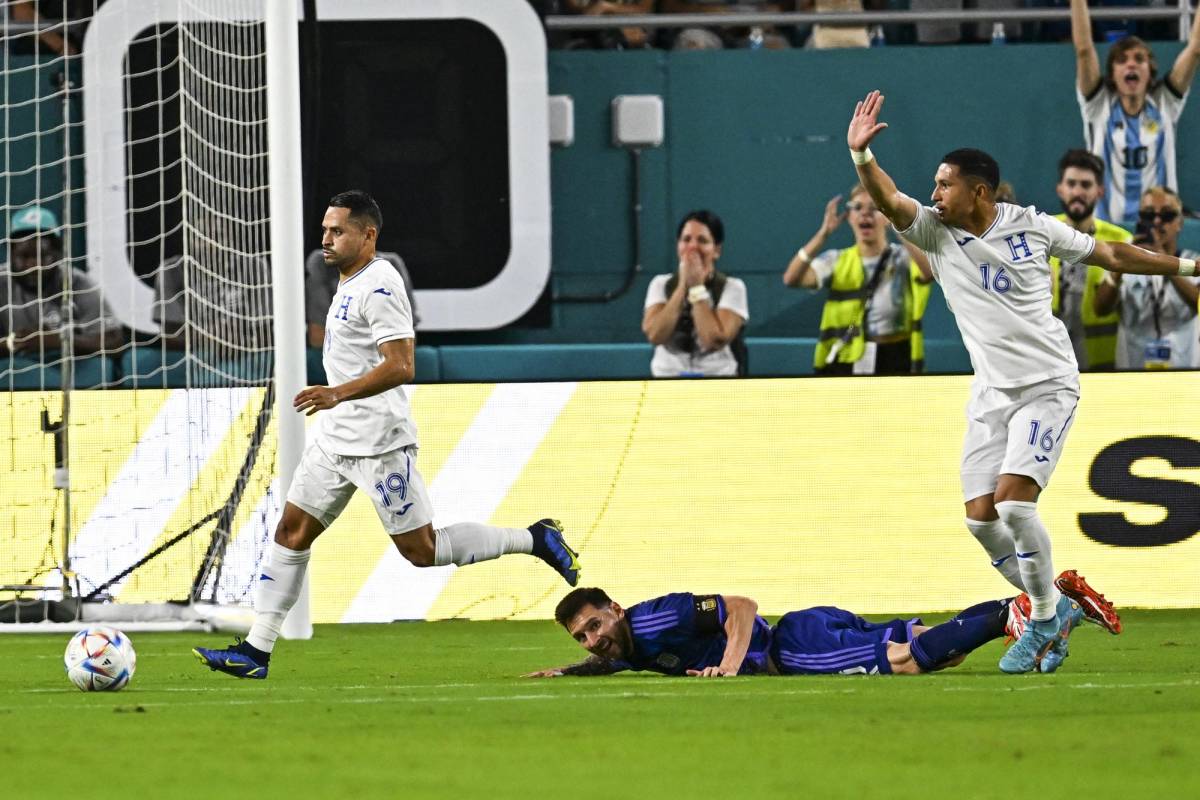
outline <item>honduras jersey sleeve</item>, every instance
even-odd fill
[[[1055,256],[1065,262],[1086,263],[1095,247],[1094,239],[1031,207],[998,203],[996,218],[984,233],[976,235],[944,223],[933,208],[921,206],[911,226],[898,233],[925,251],[967,348],[975,374],[984,385],[1001,388],[1025,386],[1053,378],[1078,374],[1078,367],[1066,328],[1052,313],[1050,257]]]
[[[633,652],[628,660],[616,662],[621,669],[646,670],[669,675],[684,675],[688,669],[697,670],[720,664],[727,641],[724,628],[726,613],[724,602],[720,595],[695,595],[688,593],[674,593],[642,602],[628,609],[627,616],[633,639]],[[738,674],[754,674],[765,672],[770,633],[769,625],[761,618],[756,618],[748,652]]]
[[[378,346],[390,341],[415,338],[411,311],[402,279],[388,262],[378,258],[338,285],[326,319],[326,334],[323,349],[323,363],[330,386],[339,385],[360,377],[384,361]],[[318,415],[318,441],[330,453],[351,456],[371,456],[416,443],[416,428],[411,420],[407,397],[403,387],[395,387],[375,396],[344,402]]]

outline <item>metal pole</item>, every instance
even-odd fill
[[[60,569],[63,597],[71,596],[70,546],[72,529],[69,460],[69,438],[70,402],[74,379],[74,355],[72,206],[71,145],[71,94],[75,86],[70,74],[71,60],[64,57],[64,69],[57,87],[61,96],[63,125],[63,208],[61,228],[63,277],[62,320],[60,335],[60,347],[63,363],[61,374],[62,405],[59,425],[56,431],[56,464],[54,476],[54,487],[61,491],[63,500],[63,515]]]
[[[275,417],[278,438],[277,469],[281,494],[285,497],[294,471],[299,462],[305,436],[303,417],[292,409],[292,399],[306,384],[305,333],[304,327],[301,144],[298,25],[297,4],[292,0],[265,3],[265,42],[266,46],[271,258],[273,290],[274,379],[276,384]],[[285,621],[282,634],[289,638],[312,638],[307,578],[300,597]]]

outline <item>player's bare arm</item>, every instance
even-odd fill
[[[930,284],[933,280],[932,268],[926,253],[917,246],[906,240],[902,240],[902,244],[909,253],[917,267],[920,275],[917,279],[920,284]]]
[[[811,269],[812,258],[822,250],[828,237],[833,233],[848,216],[848,211],[840,211],[842,196],[838,195],[827,202],[821,226],[808,242],[795,254],[785,270],[783,281],[787,286],[814,289],[819,288],[820,280],[815,271]]]
[[[621,671],[611,660],[593,655],[583,661],[572,665],[545,669],[529,673],[522,676],[528,678],[546,678],[570,676],[583,677],[611,675]]]
[[[1195,12],[1187,44],[1177,57],[1168,77],[1171,87],[1182,93],[1187,92],[1195,76],[1197,69],[1200,64],[1200,14]]]
[[[1070,0],[1072,40],[1076,55],[1077,85],[1081,93],[1086,97],[1092,94],[1098,87],[1102,79],[1098,57],[1092,38],[1092,28],[1087,4],[1087,0]]]
[[[383,359],[381,363],[360,377],[337,386],[315,386],[306,388],[296,395],[293,404],[296,411],[311,415],[320,410],[328,410],[345,401],[360,399],[373,396],[411,381],[415,375],[414,358],[414,338],[387,341],[378,346]]]
[[[1183,276],[1196,276],[1196,261],[1153,252],[1129,243],[1097,241],[1091,257],[1087,263],[1102,267],[1113,272],[1150,275]]]
[[[722,595],[726,611],[725,630],[727,643],[720,665],[699,670],[688,670],[687,675],[697,677],[721,677],[737,675],[745,658],[750,642],[758,607],[756,601],[747,597],[728,595]]]
[[[900,193],[892,179],[879,166],[875,158],[864,159],[863,155],[877,134],[889,126],[885,123],[879,123],[878,118],[885,98],[878,90],[874,90],[857,104],[848,129],[847,142],[853,154],[857,153],[856,166],[860,181],[867,190],[878,209],[900,230],[908,229],[915,219],[919,209],[916,201]]]

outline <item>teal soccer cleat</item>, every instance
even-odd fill
[[[1084,613],[1081,607],[1064,594],[1060,599],[1056,610],[1061,623],[1057,636],[1038,661],[1038,668],[1041,673],[1053,673],[1058,669],[1069,654],[1068,642],[1073,631],[1081,622],[1084,618]]]
[[[212,670],[223,672],[239,678],[266,679],[268,675],[269,655],[252,647],[248,643],[239,640],[227,649],[193,648],[192,652],[198,659]]]
[[[563,535],[562,526],[559,521],[547,518],[535,523],[528,528],[533,538],[533,547],[532,554],[546,562],[560,574],[571,587],[577,585],[581,568],[578,558],[578,553],[567,544]]]
[[[1003,672],[1013,674],[1027,673],[1035,669],[1041,657],[1057,638],[1061,621],[1057,615],[1053,619],[1042,621],[1030,620],[1021,635],[999,661],[999,667]]]

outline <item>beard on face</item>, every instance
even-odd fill
[[[1079,208],[1079,204],[1074,201],[1066,202],[1059,200],[1063,210],[1069,219],[1077,223],[1083,221],[1093,214],[1096,204],[1095,202],[1089,203],[1082,200],[1082,211],[1075,210]]]

